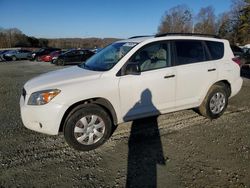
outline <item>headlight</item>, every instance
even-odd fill
[[[48,103],[56,96],[61,92],[59,89],[53,89],[49,90],[45,90],[32,93],[30,97],[29,96],[28,105],[43,105]]]

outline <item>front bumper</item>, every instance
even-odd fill
[[[65,106],[51,102],[47,104],[38,106],[27,105],[27,101],[29,97],[28,94],[24,100],[23,94],[20,99],[20,108],[22,121],[25,127],[34,131],[51,135],[57,135],[59,131],[60,124],[64,114],[67,109]]]

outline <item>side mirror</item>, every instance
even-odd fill
[[[140,73],[141,73],[139,64],[135,63],[131,63],[127,64],[127,65],[125,69],[125,75],[140,75]]]

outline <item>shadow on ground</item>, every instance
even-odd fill
[[[128,145],[128,157],[127,176],[126,187],[157,187],[157,165],[165,165],[164,157],[160,135],[158,127],[157,115],[156,117],[147,118],[139,120],[133,121],[130,134]],[[138,109],[142,110],[147,107],[156,113],[160,113],[159,112],[152,102],[152,95],[151,90],[147,89],[142,92],[140,100],[130,109],[127,115],[134,114]],[[141,132],[142,129],[146,131]]]
[[[158,127],[157,117],[148,118],[134,121],[131,128],[131,133],[128,146],[129,148],[128,158],[127,175],[126,187],[157,187],[157,165],[165,165],[164,155]],[[143,129],[144,131],[140,131]]]

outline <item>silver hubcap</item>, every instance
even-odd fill
[[[89,115],[81,118],[76,124],[74,130],[74,135],[77,141],[82,144],[85,145],[91,145],[97,142],[103,137],[105,130],[105,125],[103,119],[96,115]]]
[[[214,94],[210,101],[210,109],[213,114],[218,114],[223,111],[224,107],[225,109],[226,100],[225,95],[223,93],[219,92],[218,92]]]

